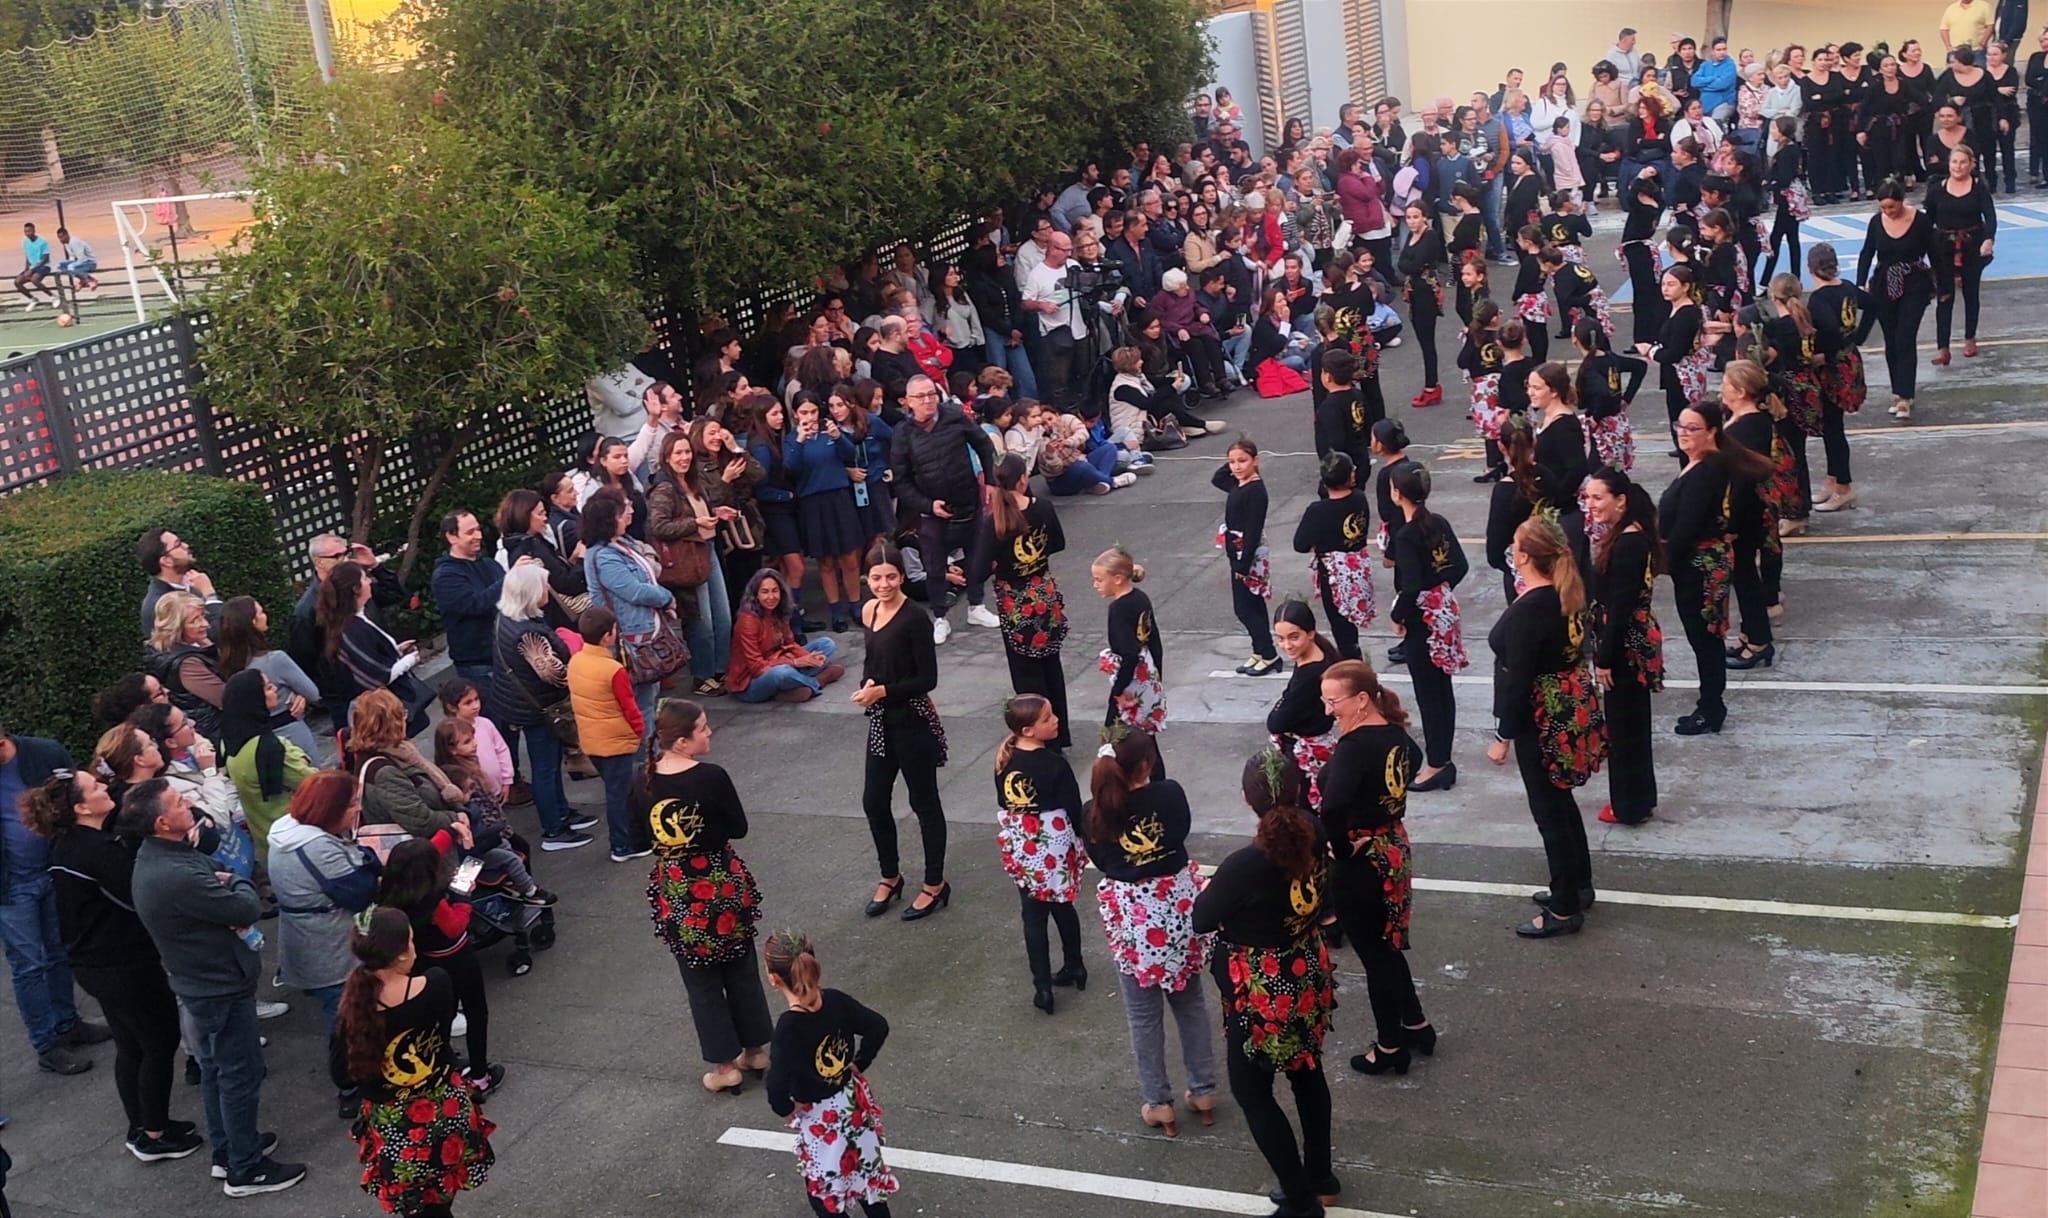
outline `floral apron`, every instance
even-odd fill
[[[659,850],[646,889],[657,934],[680,961],[691,967],[713,967],[741,959],[749,950],[760,914],[761,896],[749,869],[729,844],[717,853]]]
[[[1150,735],[1157,735],[1165,727],[1167,716],[1162,683],[1153,672],[1149,651],[1141,650],[1130,680],[1122,693],[1111,698],[1112,709],[1117,719],[1127,726]],[[1098,665],[1101,671],[1113,677],[1121,668],[1121,658],[1113,651],[1105,648],[1100,654]]]
[[[1427,648],[1430,661],[1445,674],[1454,674],[1469,666],[1463,642],[1458,603],[1451,586],[1439,583],[1423,591],[1418,598],[1427,630]]]
[[[1229,946],[1225,970],[1228,985],[1222,986],[1226,1031],[1251,1062],[1283,1072],[1317,1065],[1334,1006],[1334,973],[1321,930],[1312,927],[1305,937],[1285,947]]]
[[[1192,908],[1201,887],[1197,865],[1191,860],[1186,867],[1170,875],[1129,882],[1103,878],[1097,885],[1098,910],[1111,958],[1120,972],[1135,979],[1140,986],[1179,993],[1199,974],[1206,962],[1212,936],[1195,934],[1192,927]]]
[[[881,1110],[874,1100],[863,1074],[849,1069],[850,1081],[839,1093],[818,1102],[798,1102],[787,1123],[796,1132],[796,1149],[809,1195],[818,1200],[828,1214],[849,1213],[855,1203],[881,1202],[901,1187],[882,1159],[884,1135]]]
[[[1069,628],[1061,592],[1049,573],[1042,572],[1026,579],[1020,588],[999,579],[993,581],[1004,644],[1012,654],[1032,658],[1056,657]]]
[[[1363,551],[1338,551],[1321,554],[1312,558],[1310,569],[1312,587],[1318,596],[1324,598],[1349,622],[1363,632],[1377,616],[1373,580],[1369,560]]]

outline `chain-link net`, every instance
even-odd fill
[[[0,54],[0,204],[81,192],[126,197],[185,193],[234,170],[237,152],[254,148],[268,124],[297,106],[314,56],[302,0],[172,0],[143,15],[82,37]]]

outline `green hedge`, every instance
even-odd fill
[[[177,473],[108,471],[84,474],[0,500],[0,654],[0,724],[12,731],[58,738],[82,761],[96,737],[89,707],[93,693],[141,665],[138,613],[148,579],[134,558],[134,546],[146,527],[166,527],[191,543],[199,564],[224,596],[253,595],[267,608],[274,633],[282,638],[294,604],[272,510],[258,487],[247,483]]]

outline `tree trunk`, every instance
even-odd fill
[[[367,437],[351,446],[355,475],[352,517],[350,523],[350,541],[367,545],[372,544],[371,533],[375,518],[377,484],[383,460],[384,447],[381,441]]]
[[[464,445],[468,434],[467,429],[459,425],[448,432],[447,445],[422,487],[416,499],[408,527],[405,549],[399,571],[400,583],[408,581],[416,565],[420,552],[419,544],[427,513]]]

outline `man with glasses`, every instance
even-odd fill
[[[209,624],[217,635],[222,601],[209,577],[197,567],[190,544],[169,529],[151,528],[142,535],[136,546],[136,559],[151,578],[141,604],[141,636],[146,640],[153,631],[156,602],[168,591],[184,591],[199,597],[204,603]]]
[[[1066,286],[1067,262],[1073,251],[1073,239],[1065,234],[1054,234],[1046,244],[1044,261],[1027,278],[1023,295],[1023,308],[1037,314],[1045,371],[1039,382],[1058,411],[1071,412],[1075,403],[1076,352],[1089,335],[1081,301]]]
[[[333,725],[344,725],[355,694],[354,683],[338,660],[327,657],[323,633],[316,619],[316,602],[319,588],[342,562],[353,562],[367,572],[372,588],[372,600],[366,613],[382,628],[379,609],[403,602],[406,595],[395,574],[365,544],[352,544],[338,535],[322,533],[309,540],[307,552],[315,575],[294,606],[288,633],[287,652],[320,687],[322,707]]]
[[[60,931],[54,886],[48,873],[48,842],[28,829],[16,812],[25,794],[57,773],[70,771],[73,763],[60,744],[50,739],[10,734],[0,726],[0,827],[0,939],[9,965],[14,996],[41,1070],[69,1076],[91,1069],[93,1061],[74,1052],[79,1047],[109,1040],[113,1034],[106,1026],[81,1020],[75,1005],[74,984]]]
[[[970,549],[978,535],[982,498],[974,461],[979,459],[981,471],[994,472],[998,455],[985,432],[957,407],[943,407],[936,382],[920,374],[909,381],[904,395],[907,417],[891,437],[891,469],[898,516],[916,521],[921,557],[928,572],[944,573],[951,549]],[[952,630],[946,616],[951,604],[951,587],[943,578],[927,579],[935,642],[944,644]],[[978,583],[967,588],[969,602],[980,609],[981,589]],[[995,617],[984,608],[978,616],[970,612],[970,620],[994,625]]]

